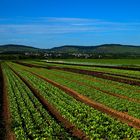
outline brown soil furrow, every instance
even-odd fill
[[[40,91],[32,86],[27,80],[17,73],[14,69],[10,67],[13,72],[26,84],[35,96],[42,104],[47,111],[49,111],[50,114],[59,122],[63,124],[64,128],[66,128],[71,134],[79,139],[85,140],[89,140],[88,136],[81,130],[76,127],[75,125],[70,122],[65,118],[61,115],[59,111],[55,109],[55,107],[50,104],[40,93]]]
[[[111,76],[107,75],[103,75],[107,73],[101,72],[86,70],[71,68],[65,68],[53,66],[48,66],[42,67],[44,66],[38,66],[33,64],[29,64],[21,62],[16,62],[16,63],[26,66],[31,67],[44,68],[51,69],[55,69],[67,71],[81,74],[89,75],[104,79],[106,79],[119,82],[127,84],[140,86],[140,82],[139,81],[131,80],[130,78],[130,80],[119,77],[114,77],[110,75]]]
[[[14,133],[12,132],[11,127],[11,116],[9,108],[8,96],[7,85],[7,80],[4,74],[3,75],[3,114],[4,122],[6,130],[6,134],[5,139],[8,140],[15,140],[16,138]]]
[[[106,72],[103,73],[105,74],[115,76],[124,77],[125,78],[129,78],[135,80],[140,80],[140,78],[138,77],[131,76],[119,74],[112,73]]]
[[[85,86],[92,89],[95,89],[109,95],[124,99],[128,100],[128,101],[140,103],[140,100],[138,99],[130,98],[130,97],[115,93],[110,92],[106,90],[104,90],[98,87],[91,85],[89,85],[83,82],[80,82],[71,78],[66,77],[61,75],[55,74],[54,73],[52,74],[56,76],[56,77],[65,79],[76,83],[82,86]]]
[[[5,128],[3,114],[3,85],[2,72],[1,63],[0,65],[0,139],[3,138],[4,138],[5,134],[5,130],[6,132]]]
[[[77,100],[82,102],[94,108],[111,116],[115,118],[116,118],[124,123],[127,123],[128,125],[138,129],[140,129],[140,119],[138,119],[127,114],[119,111],[117,111],[102,104],[90,99],[91,98],[85,97],[87,96],[82,95],[75,91],[65,86],[63,86],[49,79],[37,74],[33,72],[30,72],[34,75],[44,80],[49,83],[50,83],[55,86],[59,88],[71,96],[72,96]]]

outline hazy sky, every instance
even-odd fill
[[[116,43],[127,44],[140,45],[140,0],[0,0],[0,44],[7,44],[12,43],[16,44],[31,45],[37,47],[44,48],[48,48],[55,47],[68,44],[69,45],[94,45],[108,43]]]

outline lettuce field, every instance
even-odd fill
[[[9,61],[0,63],[0,139],[11,140],[139,140],[140,138],[140,66],[138,65],[107,65],[97,65],[79,63],[52,61],[34,61]]]

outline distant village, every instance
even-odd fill
[[[27,52],[25,53],[24,54],[24,55],[29,57],[32,56],[40,57],[47,58],[63,58],[64,56],[64,58],[68,57],[77,58],[91,58],[95,57],[95,54],[81,53],[49,53],[51,52],[47,53],[42,53],[36,52],[38,53],[32,52]],[[102,55],[96,55],[97,58],[102,58]]]

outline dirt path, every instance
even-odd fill
[[[2,74],[3,76],[2,75],[3,87],[3,116],[5,128],[6,129],[5,132],[5,140],[15,140],[16,138],[14,134],[11,129],[11,116],[9,108],[8,96],[7,85],[7,80],[4,74]]]
[[[55,86],[59,88],[64,91],[71,96],[72,96],[77,100],[82,102],[94,108],[95,109],[96,109],[113,117],[118,119],[119,120],[124,123],[127,123],[128,125],[138,129],[140,129],[140,119],[138,119],[127,114],[119,111],[117,111],[102,104],[90,99],[87,97],[83,95],[82,95],[75,91],[71,89],[66,87],[67,86],[63,86],[47,78],[44,78],[44,77],[37,74],[33,72],[30,72],[34,75],[44,80],[49,83],[50,83]]]
[[[88,136],[81,130],[76,127],[75,125],[70,122],[65,118],[61,115],[59,111],[55,109],[55,107],[50,104],[40,93],[38,89],[34,88],[27,80],[20,75],[14,70],[10,67],[15,74],[26,84],[35,96],[42,104],[47,111],[49,111],[50,114],[59,122],[63,124],[64,128],[66,128],[71,134],[79,139],[85,140],[89,140]]]
[[[5,128],[3,114],[3,82],[2,71],[1,64],[0,64],[0,140],[1,140],[1,138],[4,138],[5,136],[6,131]]]

